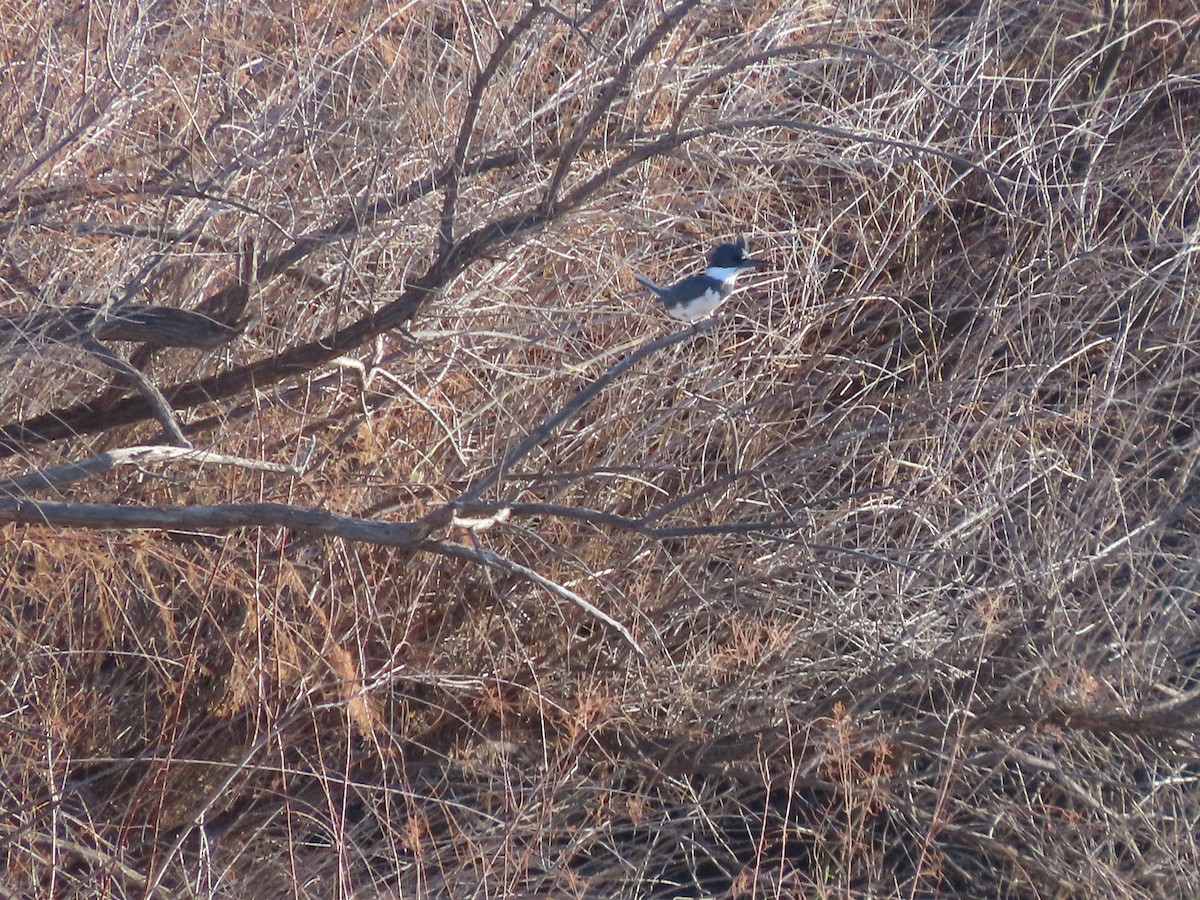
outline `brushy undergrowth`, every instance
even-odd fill
[[[0,315],[4,315],[0,479],[163,439],[135,389],[77,341],[33,328],[39,313],[117,300],[218,311],[252,239],[262,260],[240,337],[212,351],[114,346],[166,394],[195,446],[278,468],[179,461],[113,468],[46,490],[22,482],[21,500],[168,508],[271,502],[398,521],[420,521],[495,471],[495,484],[457,510],[492,527],[444,524],[419,547],[397,548],[276,528],[147,530],[35,524],[0,494],[0,892],[6,896],[404,897],[1193,896],[1200,892],[1200,644],[1198,223],[1200,219],[1200,13],[1188,2],[606,3],[571,5],[388,3],[5,5],[0,42]],[[627,354],[676,329],[631,277],[671,281],[739,232],[767,263],[710,326],[641,359],[510,468],[494,470],[519,441]],[[632,642],[570,597],[575,594],[627,629]]]

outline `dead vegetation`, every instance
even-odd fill
[[[1199,891],[1197,458],[1198,13],[1194,3],[706,3],[649,4],[120,5],[98,12],[9,5],[0,46],[0,303],[7,374],[0,384],[0,892],[7,896],[421,897],[1190,896]],[[667,281],[739,231],[771,265],[704,327],[678,334],[635,284],[634,270]],[[127,327],[172,316],[179,309],[219,346],[130,343]]]

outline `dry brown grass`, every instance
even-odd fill
[[[1196,267],[1200,118],[1195,3],[717,3],[670,8],[639,2],[535,9],[518,4],[117,5],[104,12],[6,3],[0,35],[0,311],[8,320],[0,400],[0,479],[162,439],[142,397],[70,338],[29,333],[29,316],[71,305],[127,300],[220,313],[237,291],[240,247],[257,242],[261,273],[239,338],[216,351],[120,349],[171,399],[193,444],[272,468],[177,461],[120,466],[0,501],[0,896],[1184,897],[1198,893],[1200,652]],[[427,540],[412,547],[316,536],[281,528],[127,529],[36,525],[53,500],[90,513],[271,503],[428,524]],[[634,285],[633,270],[666,281],[739,230],[771,265],[704,330],[645,350],[673,327]],[[494,469],[533,428],[639,347],[646,354],[519,461]],[[449,502],[461,517],[508,516],[483,531],[449,524]],[[570,599],[573,593],[617,621],[645,653]]]

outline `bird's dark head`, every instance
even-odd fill
[[[746,255],[747,245],[743,235],[736,243],[726,243],[718,245],[711,254],[709,264],[712,269],[727,269],[736,271],[761,265],[764,261],[750,258]]]

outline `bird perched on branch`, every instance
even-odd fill
[[[744,236],[740,236],[736,243],[726,243],[718,245],[711,254],[706,274],[688,277],[672,287],[663,287],[640,275],[634,275],[637,281],[657,295],[670,315],[687,322],[694,323],[713,314],[734,290],[735,280],[740,273],[764,262],[746,256],[747,243]]]

